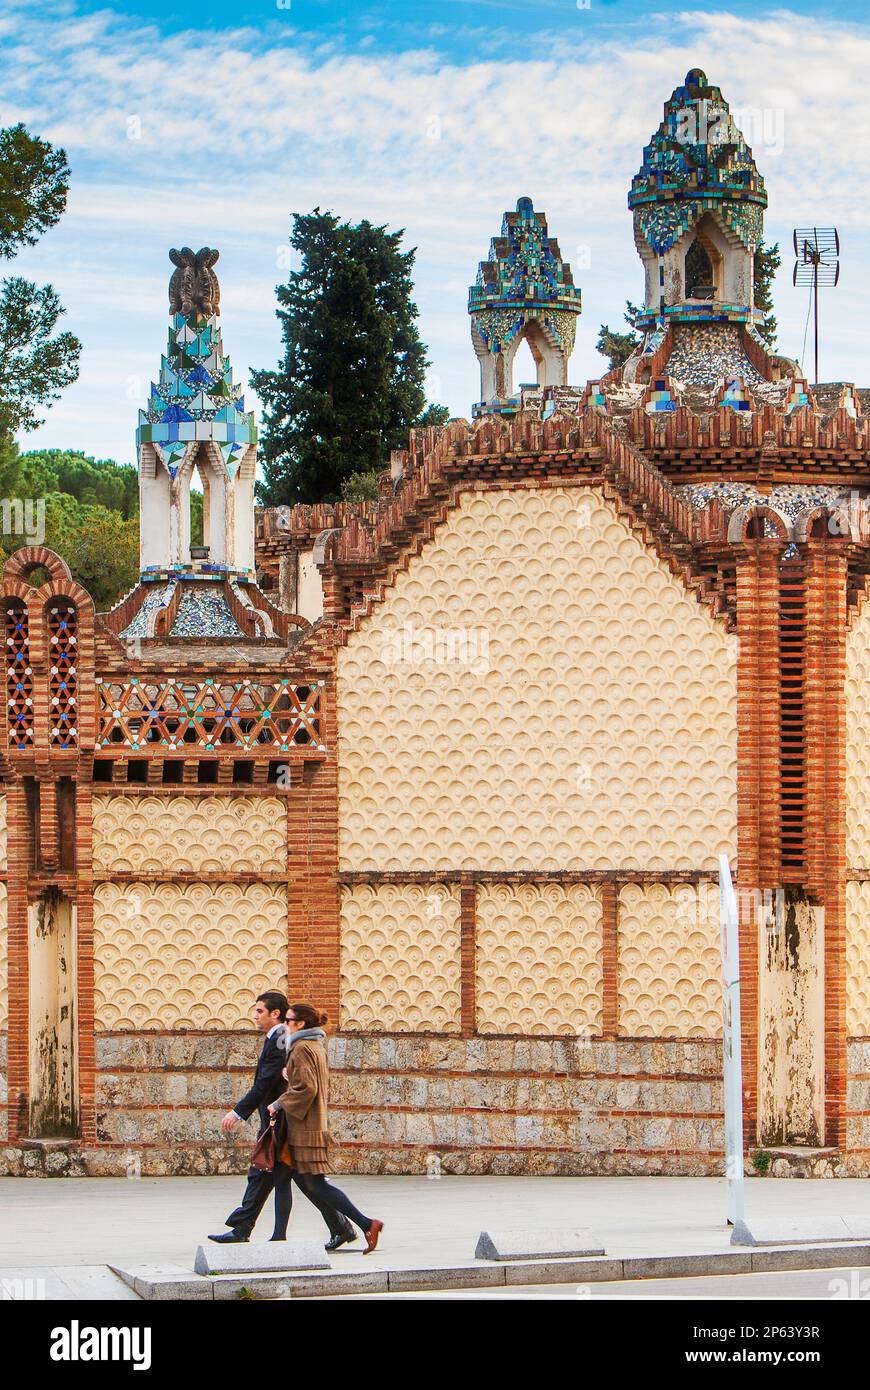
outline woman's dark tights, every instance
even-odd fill
[[[273,1177],[275,1212],[275,1226],[273,1239],[281,1239],[285,1237],[292,1206],[292,1188],[291,1179],[296,1182],[302,1192],[323,1215],[332,1229],[324,1208],[340,1212],[356,1223],[365,1235],[371,1225],[371,1220],[358,1211],[343,1191],[327,1182],[324,1175],[300,1173],[279,1162],[275,1165]]]
[[[361,1213],[354,1205],[343,1191],[327,1181],[323,1174],[302,1173],[293,1170],[292,1177],[306,1197],[318,1206],[326,1205],[346,1216],[360,1228],[364,1235],[372,1225],[372,1219]]]

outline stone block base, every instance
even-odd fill
[[[330,1121],[338,1173],[451,1175],[466,1174],[569,1176],[634,1175],[713,1176],[724,1171],[724,1138],[720,1042],[709,1040],[473,1037],[345,1034],[330,1038],[331,1070]],[[244,1174],[256,1137],[256,1122],[238,1126],[230,1137],[221,1135],[220,1118],[249,1087],[261,1039],[254,1032],[147,1034],[98,1034],[95,1133],[88,1141],[35,1146],[0,1142],[0,1173],[19,1176],[104,1176],[125,1177]],[[864,1176],[870,1174],[870,1153],[857,1117],[847,1127],[849,1150],[776,1150],[769,1176]],[[850,1047],[854,1107],[864,1098],[853,1088],[868,1070],[867,1044]]]

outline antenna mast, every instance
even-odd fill
[[[796,258],[793,273],[793,285],[811,285],[814,311],[814,384],[818,386],[819,378],[818,318],[818,290],[820,285],[836,287],[839,277],[839,237],[836,227],[824,228],[794,228],[793,236],[794,252]]]

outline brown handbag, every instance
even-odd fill
[[[276,1117],[272,1116],[268,1127],[259,1138],[251,1154],[250,1165],[262,1171],[270,1172],[274,1170],[276,1157],[275,1134]]]

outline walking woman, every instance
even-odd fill
[[[329,1076],[325,1040],[326,1015],[305,1003],[289,1005],[285,1017],[287,1064],[284,1073],[288,1088],[268,1107],[273,1116],[282,1111],[286,1122],[277,1146],[275,1175],[276,1232],[285,1229],[292,1202],[291,1179],[318,1206],[325,1205],[347,1217],[359,1227],[366,1239],[366,1255],[376,1248],[383,1222],[363,1215],[340,1189],[327,1182],[325,1174],[331,1172],[327,1112]],[[327,1250],[344,1243],[346,1238],[328,1242]]]

